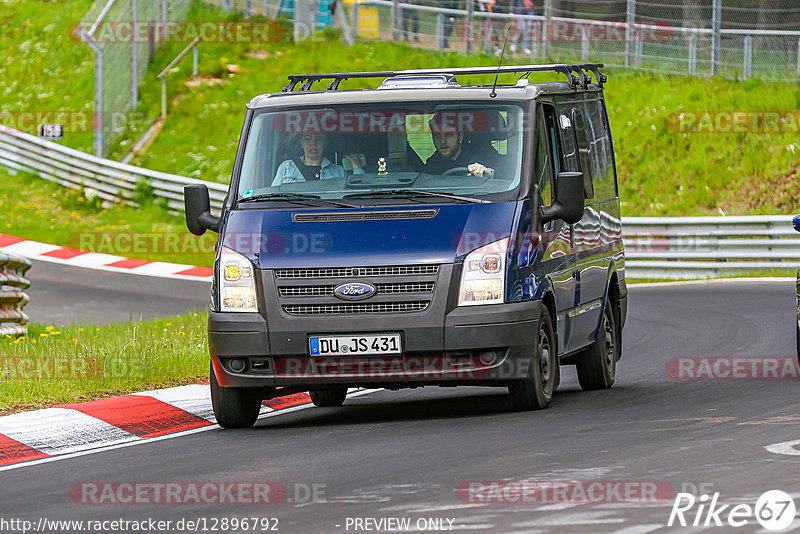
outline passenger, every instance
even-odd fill
[[[303,154],[291,158],[281,163],[272,184],[273,187],[286,183],[301,182],[315,180],[323,180],[335,178],[341,178],[346,175],[343,166],[332,163],[323,155],[328,145],[327,134],[317,133],[303,133],[299,139]],[[351,161],[354,175],[364,173],[358,154],[344,156]]]
[[[495,168],[502,162],[502,156],[490,145],[481,149],[476,153],[467,153],[469,149],[462,144],[464,136],[464,132],[458,132],[455,126],[447,123],[441,113],[437,113],[429,122],[433,141],[436,151],[426,162],[423,168],[423,172],[434,175],[443,174],[447,171],[456,168],[466,168],[469,176],[493,176]]]

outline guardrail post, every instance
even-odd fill
[[[633,63],[632,52],[633,26],[635,23],[636,0],[627,0],[626,19],[626,32],[625,55],[625,66],[628,67]]]
[[[746,35],[744,39],[744,55],[743,76],[746,81],[751,76],[752,70],[752,36]]]
[[[690,75],[695,75],[696,73],[697,44],[697,36],[694,32],[690,34],[689,41],[689,52],[688,67]]]
[[[131,32],[131,105],[132,109],[136,108],[138,104],[138,52],[136,36],[136,32],[135,30]],[[135,28],[138,18],[138,0],[131,0],[131,22]]]
[[[721,0],[713,0],[712,11],[712,28],[713,32],[712,43],[712,75],[718,73],[720,69],[721,37]]]

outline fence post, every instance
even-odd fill
[[[443,18],[445,15],[438,13],[436,15],[436,23],[435,36],[436,48],[443,49],[444,45],[444,41]]]
[[[167,112],[167,96],[166,75],[161,80],[161,89],[162,111],[161,115],[162,121],[165,121]]]
[[[246,18],[250,18],[252,15],[252,3],[251,5],[252,0],[246,0],[244,14]]]
[[[94,152],[97,157],[104,157],[104,135],[103,88],[103,53],[102,49],[98,47],[95,51],[94,96],[94,115],[93,119],[94,141]]]
[[[713,33],[712,42],[712,75],[718,73],[720,68],[721,38],[721,0],[713,0],[712,13],[712,29]]]
[[[397,41],[398,39],[399,28],[398,27],[398,18],[399,13],[398,8],[398,0],[392,0],[391,19],[392,40]]]
[[[689,38],[689,55],[688,66],[690,75],[696,75],[696,57],[697,37],[696,33],[692,32]]]
[[[473,32],[472,32],[474,20],[474,0],[466,0],[466,7],[467,11],[466,20],[466,30],[467,34],[466,43],[466,53],[468,54],[472,52],[472,42]]]
[[[635,22],[636,0],[627,0],[626,21],[625,65],[627,68],[633,63],[632,52],[633,26]]]
[[[751,77],[752,69],[752,36],[746,35],[744,39],[744,64],[743,69],[744,79],[746,80]]]
[[[544,51],[544,56],[548,58],[551,54],[552,23],[552,0],[545,0],[544,9],[545,22],[543,31]]]
[[[637,31],[636,50],[636,67],[642,67],[643,53],[644,31]]]
[[[355,0],[353,4],[353,36],[356,40],[359,36],[359,0]]]
[[[131,108],[136,109],[138,102],[138,52],[136,38],[137,32],[135,30],[131,32]],[[138,4],[137,0],[131,0],[131,23],[135,29],[138,17]]]
[[[161,15],[162,23],[165,25],[168,19],[168,11],[167,0],[162,0],[161,3]],[[163,31],[166,31],[166,27],[165,30]]]
[[[587,61],[589,53],[589,33],[586,25],[582,25],[581,30],[581,55],[582,61]]]
[[[800,39],[798,39],[798,54],[797,71],[799,75],[800,73]]]
[[[199,44],[197,44],[193,49],[193,78],[196,78],[198,75],[198,52]]]

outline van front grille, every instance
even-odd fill
[[[275,277],[278,279],[323,278],[364,277],[387,276],[426,275],[434,275],[438,273],[439,265],[416,265],[414,266],[365,267],[322,268],[302,269],[295,269],[275,270]]]
[[[405,266],[378,266],[290,269],[274,270],[274,280],[280,309],[289,316],[376,314],[395,314],[421,312],[429,309],[434,297],[440,265],[409,265]],[[366,283],[375,287],[375,293],[360,300],[347,300],[336,295],[335,288],[340,285],[355,282]]]
[[[403,313],[424,311],[429,305],[428,301],[420,301],[418,302],[397,302],[377,303],[343,304],[328,304],[312,305],[308,304],[296,305],[284,305],[283,308],[285,312],[291,315],[333,315],[356,314],[385,313]]]
[[[435,282],[427,282],[417,283],[403,283],[381,284],[377,285],[377,294],[423,293],[429,293],[433,292]],[[330,285],[321,286],[316,285],[314,286],[300,286],[280,287],[279,292],[281,297],[329,296],[334,296],[334,290],[336,286]]]

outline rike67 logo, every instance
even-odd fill
[[[784,491],[778,490],[770,490],[759,496],[754,505],[744,503],[732,504],[724,504],[719,502],[719,492],[714,493],[712,497],[706,494],[697,497],[689,493],[678,493],[675,498],[667,526],[720,527],[739,527],[756,522],[765,529],[772,532],[783,531],[791,526],[795,518],[796,506],[792,497]]]

